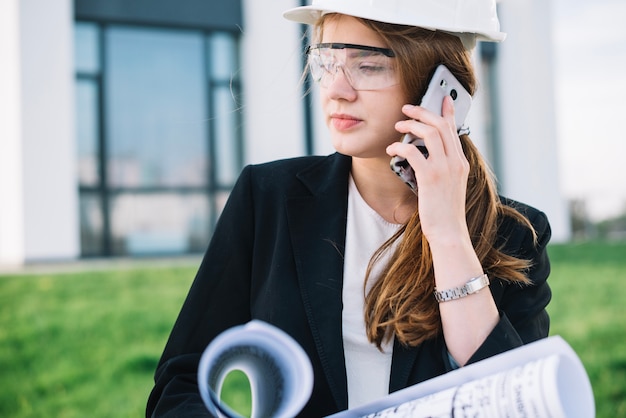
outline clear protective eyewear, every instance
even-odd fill
[[[383,89],[398,84],[394,60],[395,54],[391,49],[360,45],[337,43],[321,43],[307,47],[306,52],[308,59],[308,68],[313,79],[323,87],[328,87],[333,81],[341,68],[349,84],[356,90],[374,90]]]

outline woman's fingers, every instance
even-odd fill
[[[403,106],[402,112],[411,119],[398,122],[395,128],[402,133],[411,133],[417,137],[423,139],[427,148],[431,154],[449,153],[461,151],[459,142],[455,126],[455,117],[453,101],[451,97],[446,96],[442,102],[441,116],[425,108],[419,106],[407,105]]]
[[[402,111],[411,119],[396,123],[396,128],[399,132],[410,133],[423,140],[430,156],[426,159],[414,145],[403,143],[394,143],[387,148],[388,154],[404,157],[414,169],[418,187],[420,217],[424,232],[429,239],[436,237],[445,237],[463,230],[465,208],[465,197],[469,164],[463,153],[459,138],[456,131],[454,117],[454,107],[451,98],[445,98],[442,107],[442,117],[418,106],[405,106]]]
[[[448,127],[449,135],[445,135],[442,137],[444,141],[444,147],[451,153],[454,149],[459,156],[464,156],[460,141],[456,129],[454,102],[450,96],[446,96],[443,101],[442,108],[442,114],[447,123]]]

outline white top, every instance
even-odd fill
[[[363,200],[351,176],[350,178],[349,189],[343,287],[343,309],[342,318],[344,351],[347,376],[348,402],[350,409],[388,395],[393,345],[393,341],[383,345],[382,354],[376,346],[368,341],[365,330],[364,313],[364,281],[369,261],[376,250],[397,231],[400,225],[387,222]],[[387,259],[384,256],[374,268],[372,276],[377,279]],[[372,287],[369,281],[368,290]]]

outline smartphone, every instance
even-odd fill
[[[462,85],[444,65],[439,65],[436,69],[429,83],[427,90],[419,105],[439,115],[440,116],[444,97],[451,96],[454,102],[455,114],[455,123],[457,131],[462,127],[464,123],[471,106],[472,98]],[[417,195],[417,185],[414,172],[408,161],[401,157],[396,156],[392,158],[390,164],[391,168],[411,189]],[[402,142],[414,144],[422,153],[428,159],[428,151],[423,140],[409,133],[403,136]]]

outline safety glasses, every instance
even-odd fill
[[[328,87],[333,81],[338,73],[340,68],[350,85],[356,90],[379,90],[398,84],[395,67],[394,52],[390,49],[361,45],[337,43],[321,43],[309,46],[306,50],[308,58],[308,68],[313,79],[323,87]]]

